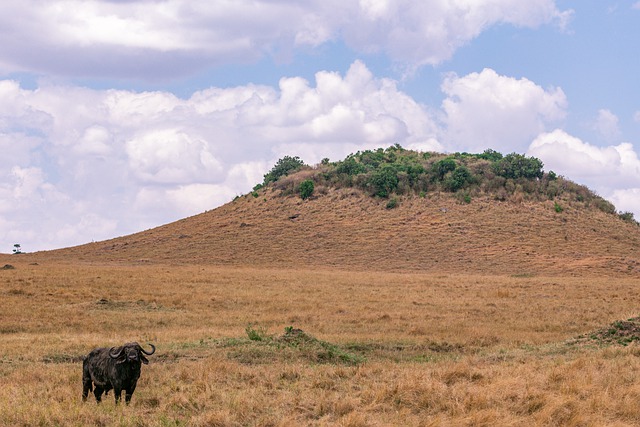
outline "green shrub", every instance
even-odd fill
[[[338,162],[336,169],[336,173],[340,174],[344,174],[350,176],[357,175],[366,172],[367,170],[366,166],[360,162],[357,161],[354,155],[350,155],[343,161]]]
[[[523,155],[513,153],[505,156],[501,159],[493,163],[493,169],[496,174],[504,177],[513,179],[524,178],[530,179],[543,177],[543,165],[542,161],[534,157],[526,157]]]
[[[397,207],[398,207],[398,202],[397,198],[393,197],[395,198],[390,199],[386,205],[386,209],[393,209]]]
[[[502,154],[492,149],[486,149],[484,152],[476,156],[476,157],[494,162],[501,160],[504,156]]]
[[[636,222],[634,218],[634,214],[631,212],[620,212],[618,215],[622,220],[633,223],[637,223]]]
[[[446,158],[438,161],[433,164],[432,170],[438,180],[442,181],[446,174],[456,169],[457,165],[454,159],[450,157]]]
[[[564,210],[561,205],[556,202],[554,202],[554,209],[556,213],[560,213]]]
[[[249,324],[245,329],[245,331],[249,339],[253,341],[262,341],[268,338],[267,332],[266,331],[264,327],[253,328],[251,324]]]
[[[394,166],[390,164],[384,164],[374,171],[370,177],[369,184],[373,190],[373,194],[377,196],[386,198],[392,192],[397,188],[399,180],[398,179],[397,172]]]
[[[375,150],[377,151],[367,150],[363,152],[359,155],[360,162],[367,167],[376,169],[381,163],[386,162],[384,150],[380,148],[381,149]]]
[[[615,206],[611,203],[604,199],[598,196],[596,196],[593,202],[594,206],[600,210],[606,213],[615,214],[616,212]]]
[[[464,166],[459,166],[449,174],[443,183],[446,190],[453,192],[455,192],[464,187],[471,179],[471,175],[468,169]]]
[[[299,191],[300,197],[304,200],[310,197],[312,194],[314,190],[314,183],[311,179],[307,179],[307,180],[302,181],[299,186]]]
[[[264,185],[267,185],[268,183],[277,181],[280,177],[288,175],[292,172],[298,170],[305,165],[303,161],[298,157],[285,156],[277,161],[277,162],[273,167],[268,173],[264,175]]]

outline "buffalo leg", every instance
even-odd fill
[[[130,403],[133,393],[134,392],[136,387],[136,383],[134,381],[134,383],[130,385],[130,387],[126,389],[125,401],[127,405]]]
[[[94,390],[94,394],[97,402],[100,403],[102,399],[103,388],[99,386],[96,386]]]
[[[83,385],[82,400],[84,403],[87,399],[88,394],[92,389],[92,385],[91,380],[87,381],[83,381]]]
[[[122,389],[118,388],[114,388],[114,391],[115,403],[118,404],[121,398],[121,395]]]

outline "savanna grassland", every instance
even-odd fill
[[[418,153],[392,147],[350,156],[343,161],[307,167],[293,157],[279,163],[254,190],[217,209],[136,234],[54,251],[0,256],[0,310],[0,426],[638,426],[640,422],[640,226],[629,213],[616,213],[614,206],[586,188],[542,169],[540,160],[486,151],[483,155]],[[131,341],[158,346],[143,372],[130,406],[114,404],[112,392],[98,406],[95,401],[81,402],[82,357],[95,347],[113,347]]]
[[[639,425],[640,349],[632,339],[605,342],[603,336],[615,337],[618,322],[638,315],[640,288],[636,278],[605,278],[471,275],[164,265],[88,265],[39,262],[34,266],[28,255],[8,257],[15,269],[0,270],[0,349],[0,419],[4,425],[139,425],[143,426],[286,425]],[[94,401],[81,402],[81,357],[94,347],[116,345],[130,341],[152,342],[159,348],[144,371],[130,406],[114,406],[111,393],[99,407]]]

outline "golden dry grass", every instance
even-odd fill
[[[640,292],[638,279],[624,274],[610,277],[373,272],[360,270],[260,268],[201,265],[116,265],[63,262],[37,254],[0,257],[0,263],[15,265],[15,270],[0,270],[0,419],[4,425],[203,426],[395,425],[436,426],[631,426],[640,424],[640,348],[636,345],[599,347],[596,342],[574,345],[569,339],[637,315]],[[117,345],[130,340],[156,343],[158,350],[144,369],[131,406],[115,407],[111,393],[101,406],[92,401],[81,403],[81,357],[94,347]],[[345,361],[320,355],[317,348],[287,344],[278,338],[291,325],[353,358]],[[245,332],[248,326],[262,333],[264,341],[250,341]]]

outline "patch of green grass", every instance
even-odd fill
[[[231,349],[227,356],[242,363],[253,364],[268,363],[278,359],[290,360],[295,359],[302,359],[317,363],[331,363],[349,365],[356,365],[365,361],[365,357],[349,351],[341,346],[317,339],[301,330],[288,326],[283,335],[276,337],[267,333],[266,328],[249,325],[245,330],[249,340],[227,339],[221,342],[221,346]]]

